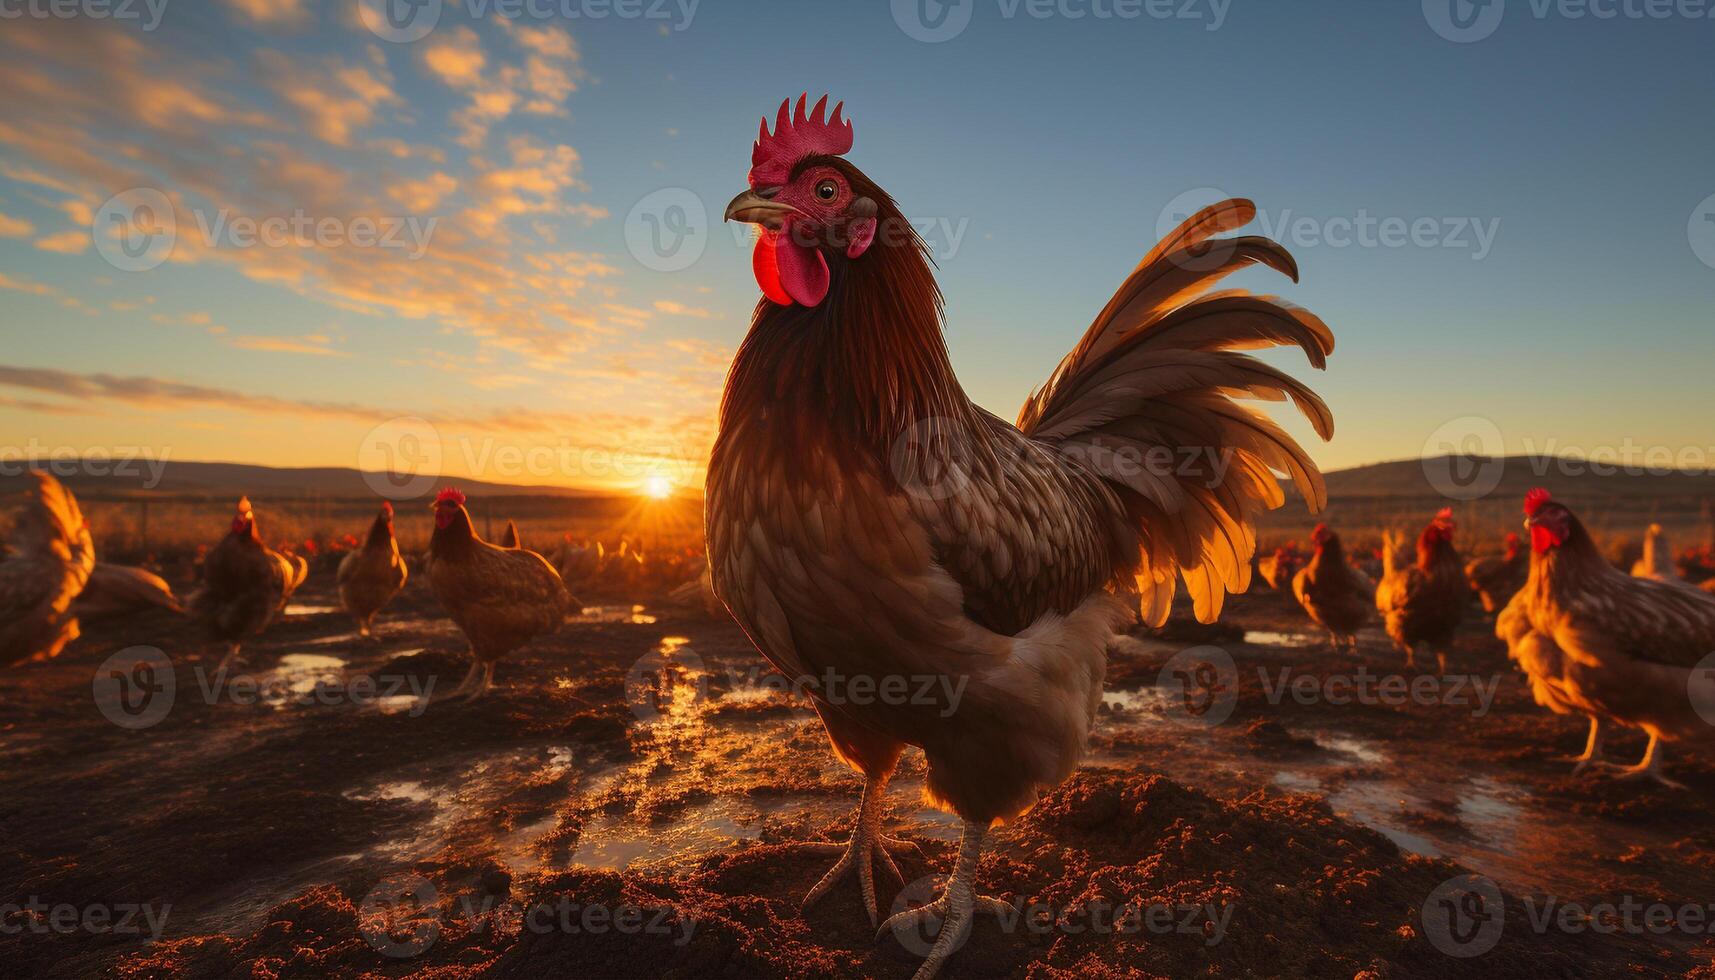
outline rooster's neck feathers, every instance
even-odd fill
[[[912,230],[888,236],[856,260],[833,250],[823,252],[830,266],[830,286],[826,299],[815,307],[781,306],[763,299],[730,371],[721,413],[723,431],[764,420],[772,437],[802,446],[805,440],[824,442],[829,435],[885,453],[902,432],[927,418],[972,422],[976,413],[955,376],[942,333],[942,300],[923,241]],[[878,219],[883,228],[910,229],[892,199],[852,169],[854,187],[878,202]]]

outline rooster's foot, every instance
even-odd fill
[[[931,932],[934,942],[912,980],[932,980],[946,960],[960,949],[969,937],[975,912],[981,911],[1000,916],[1003,922],[1010,922],[1018,909],[1003,900],[975,894],[973,887],[986,826],[966,820],[954,869],[947,880],[942,896],[922,906],[898,912],[882,923],[876,934],[877,941],[890,932],[909,948],[930,938]]]
[[[977,911],[995,915],[1003,922],[1010,922],[1019,912],[1013,905],[1001,899],[972,893],[969,887],[950,882],[943,896],[923,905],[894,914],[882,923],[877,932],[877,939],[891,933],[903,943],[920,944],[934,940],[926,958],[912,980],[929,980],[937,974],[941,965],[967,942]]]
[[[806,910],[829,892],[847,873],[855,871],[871,926],[875,926],[879,919],[874,880],[875,864],[883,865],[902,886],[905,880],[893,859],[892,853],[922,853],[915,843],[886,836],[881,832],[882,798],[887,780],[872,778],[866,785],[854,830],[848,843],[808,842],[803,846],[815,852],[840,854],[838,861],[807,893],[800,908]]]
[[[1687,786],[1663,775],[1657,766],[1639,763],[1639,765],[1627,767],[1611,766],[1614,778],[1625,780],[1645,778],[1649,779],[1666,788],[1677,790],[1688,790]]]
[[[463,697],[468,701],[473,701],[480,697],[491,688],[494,665],[489,663],[474,662],[459,686],[449,695],[449,699]]]
[[[1643,758],[1635,765],[1627,767],[1611,766],[1616,779],[1629,779],[1648,778],[1667,788],[1678,790],[1686,790],[1686,786],[1668,778],[1661,772],[1662,754],[1659,737],[1652,733]]]

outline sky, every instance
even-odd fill
[[[1302,266],[1300,286],[1260,270],[1235,281],[1315,310],[1338,337],[1325,375],[1290,355],[1272,359],[1309,376],[1336,413],[1336,438],[1313,452],[1327,469],[1443,451],[1664,454],[1690,469],[1715,467],[1708,366],[1715,361],[1715,2],[1690,0],[1415,0],[1281,3],[1277,0],[461,0],[347,0],[0,0],[0,458],[76,454],[428,471],[514,483],[614,487],[699,482],[724,374],[757,298],[747,231],[718,220],[744,180],[759,118],[801,91],[842,100],[856,130],[851,159],[890,192],[926,235],[938,263],[954,366],[975,401],[1010,418],[1175,216],[1227,194],[1257,201],[1257,231],[1284,241]]]

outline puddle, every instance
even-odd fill
[[[603,815],[586,824],[570,860],[576,865],[607,870],[619,870],[643,863],[685,864],[745,842],[760,839],[766,822],[776,817],[795,818],[811,814],[824,815],[830,808],[828,799],[801,796],[794,798],[774,798],[763,804],[743,800],[722,798],[686,809],[678,818],[664,825],[655,825],[632,814]]]
[[[1162,716],[1171,704],[1171,694],[1161,687],[1148,687],[1138,689],[1122,690],[1108,690],[1103,692],[1103,704],[1116,714]]]
[[[641,604],[633,605],[600,605],[583,607],[577,615],[569,617],[569,621],[585,623],[609,623],[652,624],[657,621],[657,617],[648,613],[645,606]]]
[[[1318,641],[1306,634],[1266,631],[1249,630],[1244,633],[1243,642],[1259,646],[1290,647],[1294,648],[1310,646]]]
[[[1347,736],[1327,733],[1318,733],[1312,737],[1317,745],[1325,749],[1354,757],[1363,762],[1371,764],[1382,764],[1388,760],[1387,755],[1365,740]]]
[[[331,605],[313,605],[293,603],[289,603],[283,611],[286,616],[305,616],[322,615],[343,612],[339,607]]]

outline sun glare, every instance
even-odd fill
[[[644,496],[657,500],[664,500],[672,494],[673,488],[672,482],[668,477],[661,475],[647,477],[640,490]]]

